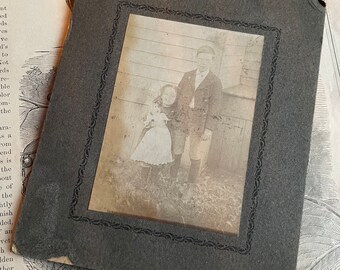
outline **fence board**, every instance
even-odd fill
[[[144,52],[130,49],[123,50],[121,57],[121,61],[134,63],[141,64],[164,69],[173,70],[179,71],[184,73],[195,68],[196,65],[194,61],[190,61],[182,59],[175,58],[154,54]]]
[[[165,32],[161,32],[154,30],[133,26],[129,26],[129,30],[126,34],[126,36],[131,37],[157,42],[164,44],[175,45],[179,47],[187,48],[196,50],[198,48],[203,45],[208,45],[213,46],[213,42],[206,40],[202,40],[198,39],[188,36],[182,36],[175,34]]]
[[[125,73],[127,74],[134,75],[146,78],[150,78],[156,80],[160,80],[165,82],[177,84],[175,83],[179,82],[183,75],[183,72],[172,70],[165,69],[159,70],[162,68],[148,66],[146,65],[128,62],[121,61],[118,68],[119,72]]]

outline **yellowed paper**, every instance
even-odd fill
[[[1,0],[0,5],[0,269],[12,270],[35,269],[49,269],[43,264],[10,253],[10,244],[13,226],[22,196],[22,175],[21,164],[24,145],[29,141],[37,137],[37,132],[33,127],[26,129],[26,133],[20,136],[20,128],[23,122],[23,113],[29,114],[33,110],[35,114],[41,106],[47,103],[36,100],[37,94],[43,94],[46,84],[42,77],[47,77],[49,69],[56,65],[58,57],[58,49],[63,43],[69,20],[70,11],[65,1],[55,0],[46,1],[40,0],[23,1],[17,0]],[[23,79],[30,74],[38,75],[40,71],[40,75],[33,78],[43,80],[39,90],[34,84],[23,84]],[[34,126],[32,120],[30,125]]]

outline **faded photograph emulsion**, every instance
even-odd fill
[[[101,152],[89,206],[90,210],[135,216],[144,218],[181,224],[238,235],[241,210],[254,111],[263,44],[263,36],[232,31],[130,14],[127,27]]]

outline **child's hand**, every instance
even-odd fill
[[[144,123],[144,127],[147,128],[151,127],[150,126],[150,121],[145,121]]]
[[[154,127],[154,119],[150,116],[152,115],[148,115],[147,119],[144,121],[144,127],[146,128],[150,128]]]
[[[152,121],[148,123],[144,123],[144,127],[146,128],[150,128],[155,127],[154,121],[152,119]]]
[[[212,135],[212,131],[208,129],[205,129],[204,133],[201,138],[202,141],[206,141],[210,139]]]
[[[149,113],[146,118],[144,122],[144,127],[147,128],[148,128],[152,120],[152,115]]]

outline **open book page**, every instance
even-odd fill
[[[328,0],[320,67],[319,80],[316,99],[309,164],[307,173],[305,197],[300,239],[298,263],[297,270],[310,269],[317,270],[326,269],[340,269],[340,149],[340,71],[339,67],[340,61],[340,20],[337,18],[340,11],[340,3],[336,0]]]
[[[48,96],[63,41],[68,29],[70,10],[66,2],[58,0],[49,1],[37,0],[26,1],[14,0],[1,0],[0,5],[0,134],[0,269],[12,270],[35,269],[54,269],[52,264],[20,257],[10,252],[10,240],[17,212],[20,206],[23,188],[23,180],[27,180],[34,155],[36,144],[43,121],[44,115],[48,102]]]

